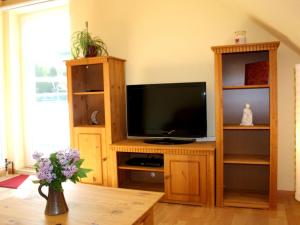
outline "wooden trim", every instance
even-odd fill
[[[270,164],[269,157],[268,155],[253,155],[235,154],[224,154],[224,163],[231,164],[241,164],[260,165],[268,165]]]
[[[215,205],[215,160],[214,153],[210,152],[208,155],[207,160],[207,206],[210,207],[214,207]]]
[[[162,167],[155,167],[139,166],[133,166],[125,164],[120,164],[122,165],[118,165],[118,169],[125,170],[129,170],[144,171],[160,172],[164,172],[164,168]]]
[[[216,53],[233,53],[244,52],[259,51],[276,50],[278,47],[280,43],[279,41],[274,41],[276,42],[270,42],[256,43],[242,44],[232,45],[214,46],[210,48]]]
[[[97,91],[93,92],[74,92],[73,95],[95,95],[104,94],[104,91]]]
[[[90,129],[97,128],[105,128],[105,125],[82,125],[78,126],[74,126],[74,128],[92,128]]]
[[[69,117],[69,121],[70,127],[69,125],[70,133],[70,144],[71,148],[74,148],[75,146],[73,130],[74,124],[73,106],[73,97],[72,95],[73,91],[72,82],[73,84],[72,77],[72,69],[71,67],[67,65],[67,77],[68,99]]]
[[[277,200],[277,125],[278,121],[277,114],[277,49],[274,49],[269,52],[269,64],[270,72],[269,70],[270,94],[270,149],[270,185],[269,198],[270,204],[270,208],[274,209],[276,208]]]
[[[151,153],[162,154],[166,153],[168,154],[191,155],[198,155],[205,154],[208,152],[215,152],[215,143],[213,142],[195,142],[190,144],[170,145],[165,145],[147,144],[143,142],[143,140],[132,139],[128,139],[112,144],[111,147],[112,151],[119,152],[124,152],[147,153]]]
[[[109,63],[106,61],[103,65],[103,73],[104,93],[105,91],[104,98],[104,103],[105,123],[106,127],[105,131],[106,141],[105,145],[107,146],[105,148],[108,159],[107,168],[107,170],[105,171],[108,175],[107,180],[109,186],[112,186],[113,173],[112,157],[111,152],[109,147],[112,142],[112,131],[111,126],[112,128],[111,120],[112,122],[111,113],[111,79],[110,74]],[[108,59],[105,57],[96,57],[93,59],[97,60]]]
[[[266,125],[259,125],[249,126],[233,125],[226,125],[228,124],[224,125],[223,129],[226,130],[267,130],[271,129],[270,126]]]
[[[222,71],[222,55],[218,53],[215,53],[215,107],[216,129],[216,205],[222,208],[223,204],[223,151],[223,93],[222,86],[223,88]]]
[[[99,57],[82,58],[78,59],[68,60],[65,61],[67,66],[86,65],[90,64],[94,64],[105,63],[112,59],[115,60],[119,60],[125,62],[126,60],[115,57],[109,56],[97,56]]]
[[[232,86],[223,86],[223,90],[227,90],[240,89],[254,89],[265,88],[269,88],[269,85],[267,84],[265,85],[248,85]]]

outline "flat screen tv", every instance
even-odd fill
[[[206,137],[207,135],[206,93],[206,82],[194,82],[192,83],[178,83],[156,84],[134,85],[127,85],[127,116],[128,136],[143,137],[172,138],[183,138],[188,139]]]

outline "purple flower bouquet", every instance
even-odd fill
[[[37,175],[38,180],[34,181],[34,183],[38,183],[52,188],[56,191],[63,191],[61,183],[67,181],[68,179],[75,183],[79,181],[80,178],[86,177],[86,174],[91,171],[90,169],[80,168],[84,160],[80,159],[80,155],[78,150],[67,149],[69,150],[62,150],[51,154],[49,158],[45,158],[42,153],[35,152],[32,157],[37,161],[34,165]]]

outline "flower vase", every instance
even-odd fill
[[[53,216],[66,213],[68,212],[68,207],[65,200],[63,191],[58,191],[53,188],[49,186],[48,195],[47,197],[42,191],[43,184],[40,184],[38,191],[41,196],[47,200],[47,202],[45,210],[45,215],[52,216]]]

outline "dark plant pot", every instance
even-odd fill
[[[93,57],[97,56],[97,51],[98,53],[97,48],[96,46],[89,46],[87,49],[87,51],[85,55],[85,57]]]

